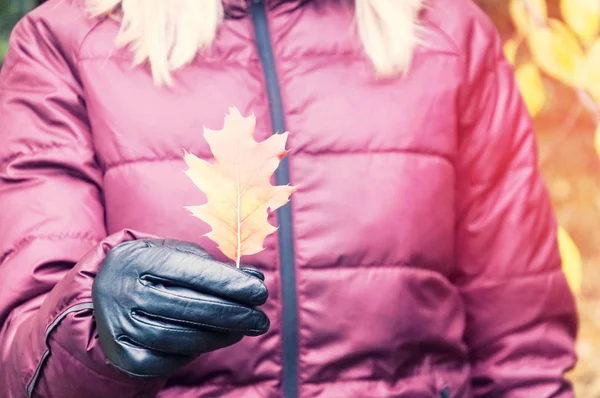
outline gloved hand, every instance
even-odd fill
[[[95,279],[92,291],[95,317],[100,343],[108,359],[114,366],[131,375],[141,377],[165,376],[177,370],[201,354],[231,345],[241,340],[244,335],[253,336],[264,334],[269,328],[269,318],[256,307],[265,303],[268,293],[263,281],[265,276],[257,269],[245,268],[239,269],[216,261],[197,245],[173,240],[138,240],[123,243],[110,250]]]

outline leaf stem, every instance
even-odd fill
[[[243,193],[240,191],[239,170],[239,163],[236,166],[236,176],[237,198],[237,209],[236,213],[237,217],[237,239],[236,262],[236,267],[240,269],[241,253],[241,223],[242,225],[241,218],[241,198]],[[239,153],[239,142],[238,144],[238,155]]]

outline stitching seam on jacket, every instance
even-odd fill
[[[444,36],[447,41],[452,44],[453,48],[452,51],[448,51],[448,53],[455,55],[460,57],[461,53],[462,53],[457,43],[440,25],[436,22],[430,19],[427,19],[428,24],[432,27],[436,29],[442,36]]]
[[[215,60],[202,59],[197,61],[193,61],[189,66],[200,65],[209,65],[232,66],[241,66],[245,68],[249,62],[258,62],[258,59],[251,58],[251,59],[235,61],[234,60],[214,59]],[[110,61],[127,62],[131,63],[133,59],[126,56],[116,55],[111,54],[113,53],[109,53],[104,55],[97,55],[85,56],[78,59],[79,63],[90,61],[101,61],[105,62]]]
[[[303,383],[307,385],[318,386],[328,385],[333,386],[333,385],[364,384],[370,385],[379,384],[385,384],[389,383],[384,380],[376,378],[366,378],[362,379],[358,378],[356,379],[345,379],[333,381],[304,381]],[[401,383],[411,379],[425,379],[430,382],[433,378],[433,377],[429,370],[421,368],[417,368],[402,374],[402,378],[398,378],[397,382]]]
[[[90,28],[83,36],[80,42],[77,46],[75,57],[75,63],[79,63],[80,59],[80,55],[84,44],[90,35],[100,24],[104,22],[106,18],[98,18],[95,22]]]
[[[47,348],[39,362],[35,372],[30,382],[27,387],[27,393],[28,397],[31,397],[41,373],[41,370],[45,362],[50,354],[50,348],[48,344],[48,338],[50,334],[58,325],[65,317],[71,313],[83,310],[89,309],[93,309],[93,302],[87,302],[72,306],[68,308],[64,311],[50,324],[46,330],[45,335],[45,343]]]
[[[330,52],[332,51],[314,51],[301,54],[297,54],[281,56],[279,59],[286,62],[308,60],[322,60],[327,57],[328,60],[335,59],[342,61],[349,61],[364,62],[365,58],[360,53],[352,51]],[[215,65],[240,66],[244,66],[250,63],[257,63],[260,61],[256,58],[252,58],[245,60],[225,60],[216,58],[214,59],[200,59],[194,62],[190,65]],[[112,60],[120,62],[130,62],[133,60],[127,56],[113,55],[109,54],[103,55],[95,55],[79,58],[77,62],[94,61],[107,61]],[[447,51],[439,50],[433,51],[430,49],[420,50],[425,54],[438,54],[458,56],[458,54],[452,51]]]
[[[16,93],[28,93],[41,94],[45,94],[49,93],[48,90],[33,87],[25,88],[24,87],[16,88],[6,84],[0,82],[0,88],[2,92],[9,93],[9,92]],[[7,71],[6,76],[8,76],[8,72]],[[13,67],[9,70],[12,71]],[[14,64],[18,64],[18,61],[17,63]]]
[[[30,235],[25,237],[20,240],[11,248],[0,254],[0,265],[9,258],[9,257],[18,253],[36,240],[65,240],[70,239],[86,241],[93,243],[96,243],[101,240],[89,232],[76,232],[74,233],[51,234],[43,235]]]
[[[303,271],[314,272],[329,272],[333,269],[343,272],[351,272],[368,270],[373,271],[401,271],[404,273],[427,273],[447,279],[447,276],[443,274],[426,267],[418,267],[409,262],[400,262],[393,264],[367,264],[345,265],[331,265],[303,266]],[[473,289],[492,287],[496,287],[519,280],[543,277],[549,277],[555,274],[565,273],[559,268],[552,268],[524,273],[504,278],[485,278],[473,279],[478,281]],[[448,282],[457,287],[462,291],[469,291],[472,287],[472,281],[466,284],[460,283],[456,281],[448,279]]]
[[[437,151],[424,150],[409,148],[392,148],[390,149],[377,149],[369,151],[359,150],[335,151],[328,150],[322,151],[303,151],[295,154],[296,157],[304,155],[311,156],[321,156],[334,155],[339,156],[360,155],[373,156],[371,155],[388,154],[409,155],[433,157],[441,159],[446,161],[453,165],[455,165],[451,156]]]
[[[109,163],[105,163],[104,170],[106,172],[111,169],[129,165],[139,163],[167,162],[179,161],[183,161],[183,156],[166,156],[164,157],[149,158],[151,157],[143,158],[125,159]]]
[[[543,270],[517,274],[513,276],[502,278],[491,278],[481,277],[472,279],[465,283],[456,282],[455,284],[463,294],[467,294],[471,291],[475,291],[485,289],[495,289],[504,287],[507,284],[512,283],[516,280],[520,282],[526,281],[531,279],[535,280],[539,278],[550,278],[556,275],[564,275],[562,268],[553,268]]]
[[[15,152],[9,155],[0,158],[0,164],[8,163],[23,156],[31,156],[36,155],[41,153],[50,152],[54,150],[65,149],[69,148],[72,149],[81,149],[88,150],[92,147],[88,144],[83,142],[71,143],[63,143],[53,142],[46,144],[36,145],[35,149],[28,151],[23,151]]]
[[[386,149],[384,150],[376,150],[368,152],[360,150],[344,151],[324,151],[320,152],[316,151],[311,152],[307,151],[304,151],[294,154],[295,157],[302,156],[341,156],[364,155],[392,154],[421,156],[434,157],[446,161],[454,166],[453,160],[450,156],[440,152],[409,149]],[[111,169],[138,163],[171,162],[181,161],[184,159],[179,156],[164,156],[155,158],[149,157],[145,157],[130,159],[125,159],[104,164],[104,170],[106,172]]]

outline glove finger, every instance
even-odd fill
[[[100,344],[109,362],[118,369],[134,377],[157,377],[166,376],[192,360],[194,356],[175,355],[163,352],[156,351],[136,344],[122,335],[117,336],[118,340],[109,334],[99,334],[99,338]]]
[[[176,250],[187,252],[195,255],[199,257],[205,258],[212,261],[216,261],[212,255],[207,252],[200,246],[196,244],[191,242],[168,239],[159,240],[154,239],[145,241],[152,245],[161,246],[169,248]]]
[[[170,375],[193,360],[198,355],[183,355],[175,353],[171,353],[142,346],[126,336],[121,335],[118,340],[112,340],[108,343],[101,341],[101,345],[110,363],[118,369],[134,377],[148,378],[153,377],[165,377]]]
[[[135,257],[129,261],[135,262],[140,269],[145,270],[140,276],[140,278],[168,285],[178,286],[252,306],[264,305],[268,296],[268,290],[260,278],[242,271],[232,266],[217,261],[206,255],[199,255],[197,251],[193,251],[187,246],[153,246],[154,242],[149,242],[150,247],[135,252]]]
[[[252,336],[264,334],[269,328],[270,324],[269,319],[263,311],[228,300],[184,288],[160,285],[148,285],[138,287],[141,291],[137,292],[136,310],[140,310],[149,316],[158,318],[167,323],[173,323],[201,330],[236,332]]]
[[[264,273],[259,270],[253,267],[241,267],[240,270],[245,273],[255,277],[259,279],[264,282],[265,278]]]
[[[116,340],[168,354],[195,356],[231,345],[240,341],[245,336],[241,333],[231,332],[200,330],[177,323],[165,318],[151,316],[140,310],[135,310],[130,314],[131,320],[128,327],[122,331]]]

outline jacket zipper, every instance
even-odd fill
[[[278,232],[281,268],[282,308],[282,314],[283,376],[283,398],[298,398],[298,324],[294,245],[292,223],[291,202],[278,209],[278,217],[279,227]],[[267,7],[264,0],[252,0],[252,15],[256,44],[263,70],[270,108],[270,114],[273,134],[280,134],[286,131],[283,106],[269,30],[267,12]],[[286,185],[290,183],[289,166],[288,157],[284,157],[275,173],[277,185]]]

